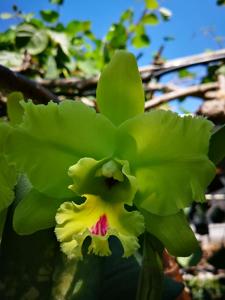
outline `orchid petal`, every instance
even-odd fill
[[[144,112],[144,93],[140,76],[135,58],[132,54],[122,50],[118,50],[115,54],[110,62],[105,68],[102,73],[98,83],[97,90],[97,104],[100,111],[103,114],[108,118],[116,125],[118,125],[124,121],[137,115]]]

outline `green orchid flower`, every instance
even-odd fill
[[[183,209],[195,201],[204,202],[204,192],[215,173],[215,167],[208,157],[208,147],[213,124],[202,117],[180,116],[170,111],[156,110],[144,113],[144,91],[134,56],[126,51],[118,51],[103,72],[99,80],[97,90],[97,104],[99,113],[79,102],[71,101],[64,101],[58,105],[52,102],[47,105],[35,105],[31,102],[23,102],[24,116],[21,124],[15,126],[8,140],[9,156],[27,176],[31,184],[31,189],[16,207],[13,222],[15,230],[21,234],[29,234],[41,229],[55,226],[55,232],[63,251],[69,258],[82,257],[82,246],[86,238],[90,237],[89,253],[105,256],[111,253],[109,241],[110,236],[115,236],[120,240],[125,257],[132,255],[139,247],[138,236],[145,230],[156,236],[164,245],[171,254],[179,256],[189,255],[197,245],[197,241],[184,216]]]

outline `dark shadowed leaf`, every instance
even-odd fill
[[[225,154],[225,125],[224,125],[218,129],[212,136],[210,141],[209,152],[209,158],[216,164],[217,164],[224,158]]]

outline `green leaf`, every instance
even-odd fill
[[[42,10],[40,11],[41,17],[42,17],[44,21],[51,23],[55,23],[58,19],[59,17],[59,13],[53,10]]]
[[[111,46],[115,49],[122,49],[126,47],[126,43],[128,38],[126,30],[126,27],[122,24],[113,24],[110,28],[110,29],[106,37],[106,40],[109,41],[110,45]]]
[[[14,129],[8,140],[7,147],[11,159],[17,163],[18,167],[27,173],[28,177],[35,189],[52,197],[60,198],[61,197],[72,197],[74,194],[68,189],[68,185],[71,184],[71,180],[67,174],[69,167],[77,162],[82,157],[92,157],[98,160],[103,158],[112,156],[114,149],[114,127],[105,117],[98,114],[92,109],[79,102],[71,101],[67,100],[58,105],[51,102],[47,105],[35,105],[31,102],[23,103],[23,107],[25,111],[23,121],[18,127]]]
[[[181,209],[190,205],[193,200],[201,202],[205,199],[204,193],[207,186],[213,178],[215,174],[215,167],[208,158],[208,148],[212,127],[212,123],[201,117],[195,117],[187,116],[181,117],[173,112],[160,110],[155,110],[127,121],[121,125],[120,130],[121,135],[118,142],[120,146],[118,156],[129,161],[132,169],[135,170],[133,174],[137,177],[139,189],[136,195],[135,201],[136,205],[145,209],[152,213],[160,215],[167,215],[176,213]]]
[[[130,22],[133,20],[133,14],[134,16],[133,10],[129,9],[127,9],[127,10],[123,12],[120,18],[120,21],[123,22],[127,21]]]
[[[225,5],[225,0],[217,0],[217,5]]]
[[[225,156],[225,125],[224,125],[221,127],[211,136],[209,150],[209,158],[216,164],[218,164]]]
[[[40,230],[50,228],[55,226],[55,218],[56,212],[61,203],[65,201],[65,199],[61,199],[51,198],[45,195],[40,193],[36,189],[31,189],[19,203],[16,207],[14,212],[13,221],[13,226],[15,231],[19,234],[24,235],[28,235]]]
[[[144,24],[138,24],[135,28],[134,33],[135,33],[131,41],[132,45],[137,48],[147,47],[150,43],[150,40],[146,33],[145,28],[143,25]]]
[[[141,212],[145,218],[145,222],[146,230],[160,240],[171,255],[178,256],[188,256],[194,252],[199,246],[198,242],[187,221],[183,211],[181,211],[176,214],[171,215],[167,216],[160,216],[150,213],[145,210],[141,210]]]
[[[156,14],[150,13],[148,13],[143,16],[142,21],[144,24],[153,25],[157,25],[159,23],[158,16],[157,18]]]
[[[191,267],[191,266],[195,266],[199,263],[203,256],[203,253],[200,247],[198,247],[195,251],[194,253],[187,257],[178,257],[177,260],[180,265],[184,268]]]
[[[34,26],[30,24],[24,24],[20,25],[17,27],[16,38],[16,42],[18,46],[19,47],[26,48],[30,54],[35,55],[39,54],[45,50],[48,44],[48,36],[46,30],[42,29],[38,29]]]
[[[52,4],[62,5],[64,2],[64,0],[50,0],[48,1]]]
[[[11,129],[6,123],[0,123],[0,171],[1,169],[0,176],[0,212],[6,209],[12,202],[14,198],[14,193],[13,189],[16,183],[17,179],[17,175],[16,171],[15,166],[7,161],[5,155],[4,156],[5,150],[5,145],[6,139],[7,139]]]
[[[153,10],[158,8],[159,6],[158,1],[156,0],[145,0],[146,7],[149,9],[152,9]]]
[[[143,257],[142,266],[140,274],[139,284],[137,294],[137,299],[149,300],[162,299],[163,274],[162,255],[163,249],[163,245],[155,237],[150,234],[146,232],[144,236]]]
[[[55,58],[52,56],[48,56],[46,64],[46,71],[45,78],[50,79],[55,79],[59,77],[59,73],[56,62]]]
[[[8,163],[5,157],[0,152],[0,170],[1,168],[0,177],[0,189],[1,193],[0,194],[0,212],[2,211],[9,206],[12,202],[14,198],[14,193],[13,189],[16,183],[17,179],[16,169],[15,169],[14,165]]]
[[[150,40],[148,36],[145,34],[138,35],[140,34],[136,35],[132,38],[132,42],[131,40],[133,46],[137,48],[141,48],[146,47],[150,44]]]
[[[70,22],[69,22],[66,28],[66,30],[69,34],[73,36],[80,32],[86,32],[90,30],[91,28],[91,22],[89,21],[82,21],[74,20]]]
[[[6,219],[7,215],[7,209],[2,210],[4,211],[0,211],[0,239],[1,241],[2,237],[3,232]]]
[[[178,71],[178,74],[179,78],[193,78],[197,75],[195,73],[188,71],[190,70],[184,69],[182,69]]]
[[[48,30],[48,34],[50,38],[55,44],[59,45],[62,50],[65,53],[63,54],[69,55],[70,40],[68,36],[63,32],[57,32],[52,30]]]
[[[11,51],[0,51],[0,64],[6,67],[11,68],[16,68],[14,69],[21,67],[21,66],[23,62],[24,56],[20,53],[15,52]]]
[[[19,92],[14,92],[10,94],[9,95],[7,99],[7,112],[11,125],[13,125],[13,126],[20,123],[22,120],[23,115],[24,111],[22,107],[19,102],[24,99],[23,94]]]
[[[141,80],[135,59],[133,55],[125,51],[120,50],[116,52],[111,61],[108,65],[103,71],[98,83],[97,90],[97,103],[100,110],[102,114],[109,118],[116,126],[128,119],[144,111],[144,93]]]

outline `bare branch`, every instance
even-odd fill
[[[46,103],[50,101],[51,100],[58,101],[58,100],[57,96],[52,93],[48,90],[36,82],[31,80],[20,74],[12,71],[4,66],[0,65],[0,87],[2,91],[7,92],[17,91],[21,91],[27,99],[31,99],[38,103]]]
[[[142,79],[144,83],[148,81],[151,76],[161,76],[167,73],[175,71],[186,67],[191,66],[202,64],[206,64],[210,62],[216,61],[225,60],[225,48],[217,51],[212,52],[208,52],[196,55],[185,57],[180,58],[168,61],[163,64],[156,64],[140,67],[139,69]],[[37,82],[48,88],[53,88],[57,87],[61,88],[65,87],[69,88],[69,87],[73,88],[78,91],[78,94],[81,95],[89,90],[93,91],[92,96],[95,92],[96,87],[98,80],[98,76],[88,79],[73,78],[65,79],[61,79],[51,80],[41,79]]]
[[[152,65],[141,67],[140,66],[139,70],[142,75],[149,74],[156,76],[161,76],[167,73],[171,72],[187,67],[193,66],[195,65],[206,64],[210,62],[216,61],[223,60],[225,59],[225,49],[221,49],[216,51],[203,53],[196,55],[179,58],[171,60],[168,61],[161,65]]]
[[[152,99],[145,102],[145,110],[148,110],[159,105],[181,97],[189,96],[193,96],[203,98],[205,93],[210,90],[214,90],[218,88],[219,86],[218,82],[213,82],[211,83],[207,83],[195,86],[191,86],[186,88],[180,88],[171,92],[155,97]]]

